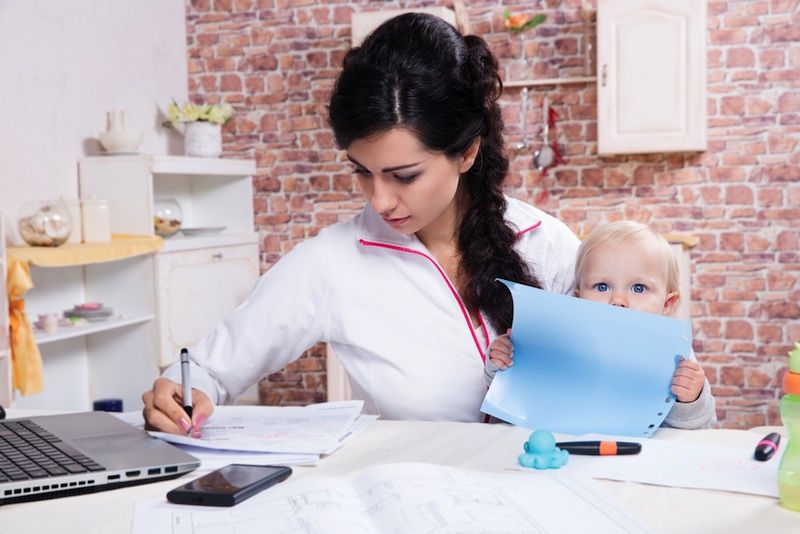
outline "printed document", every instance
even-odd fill
[[[355,400],[317,404],[301,407],[248,406],[218,406],[207,422],[203,425],[200,439],[161,432],[149,432],[153,435],[172,443],[212,449],[285,453],[320,454],[329,454],[336,450],[349,435],[362,410],[363,402]]]
[[[136,503],[133,534],[149,534],[156,532],[179,534],[260,534],[264,532],[329,533],[353,534],[439,532],[507,532],[536,534],[590,532],[594,534],[619,533],[642,533],[648,531],[624,511],[590,481],[579,481],[559,472],[493,473],[470,471],[430,464],[398,463],[372,467],[350,478],[306,477],[276,485],[232,508],[212,509],[207,507],[174,505],[164,501],[147,501]]]

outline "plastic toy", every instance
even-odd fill
[[[541,470],[546,469],[556,469],[567,463],[569,455],[567,451],[557,448],[555,440],[553,436],[549,431],[543,430],[536,430],[530,436],[527,442],[524,443],[524,447],[525,453],[519,455],[518,460],[519,464],[525,467],[537,469]]]

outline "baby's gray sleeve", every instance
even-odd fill
[[[717,422],[716,415],[715,399],[710,391],[710,384],[706,378],[702,390],[699,396],[695,401],[687,403],[678,402],[676,401],[661,426],[685,429],[692,429],[711,428]]]

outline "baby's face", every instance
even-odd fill
[[[635,243],[625,244],[607,244],[596,247],[589,256],[585,267],[577,286],[576,295],[581,298],[650,313],[670,315],[677,303],[677,293],[668,294],[666,285],[667,271],[663,256],[659,251],[658,244],[646,239]]]

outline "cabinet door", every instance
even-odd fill
[[[646,153],[678,151],[697,151],[706,149],[706,2],[697,0],[599,0],[597,20],[598,62],[598,154]]]
[[[240,304],[252,289],[259,274],[258,249],[257,244],[242,245],[158,254],[158,325],[160,336],[159,364],[165,366],[176,361],[181,348],[191,346],[209,334],[224,316]]]

